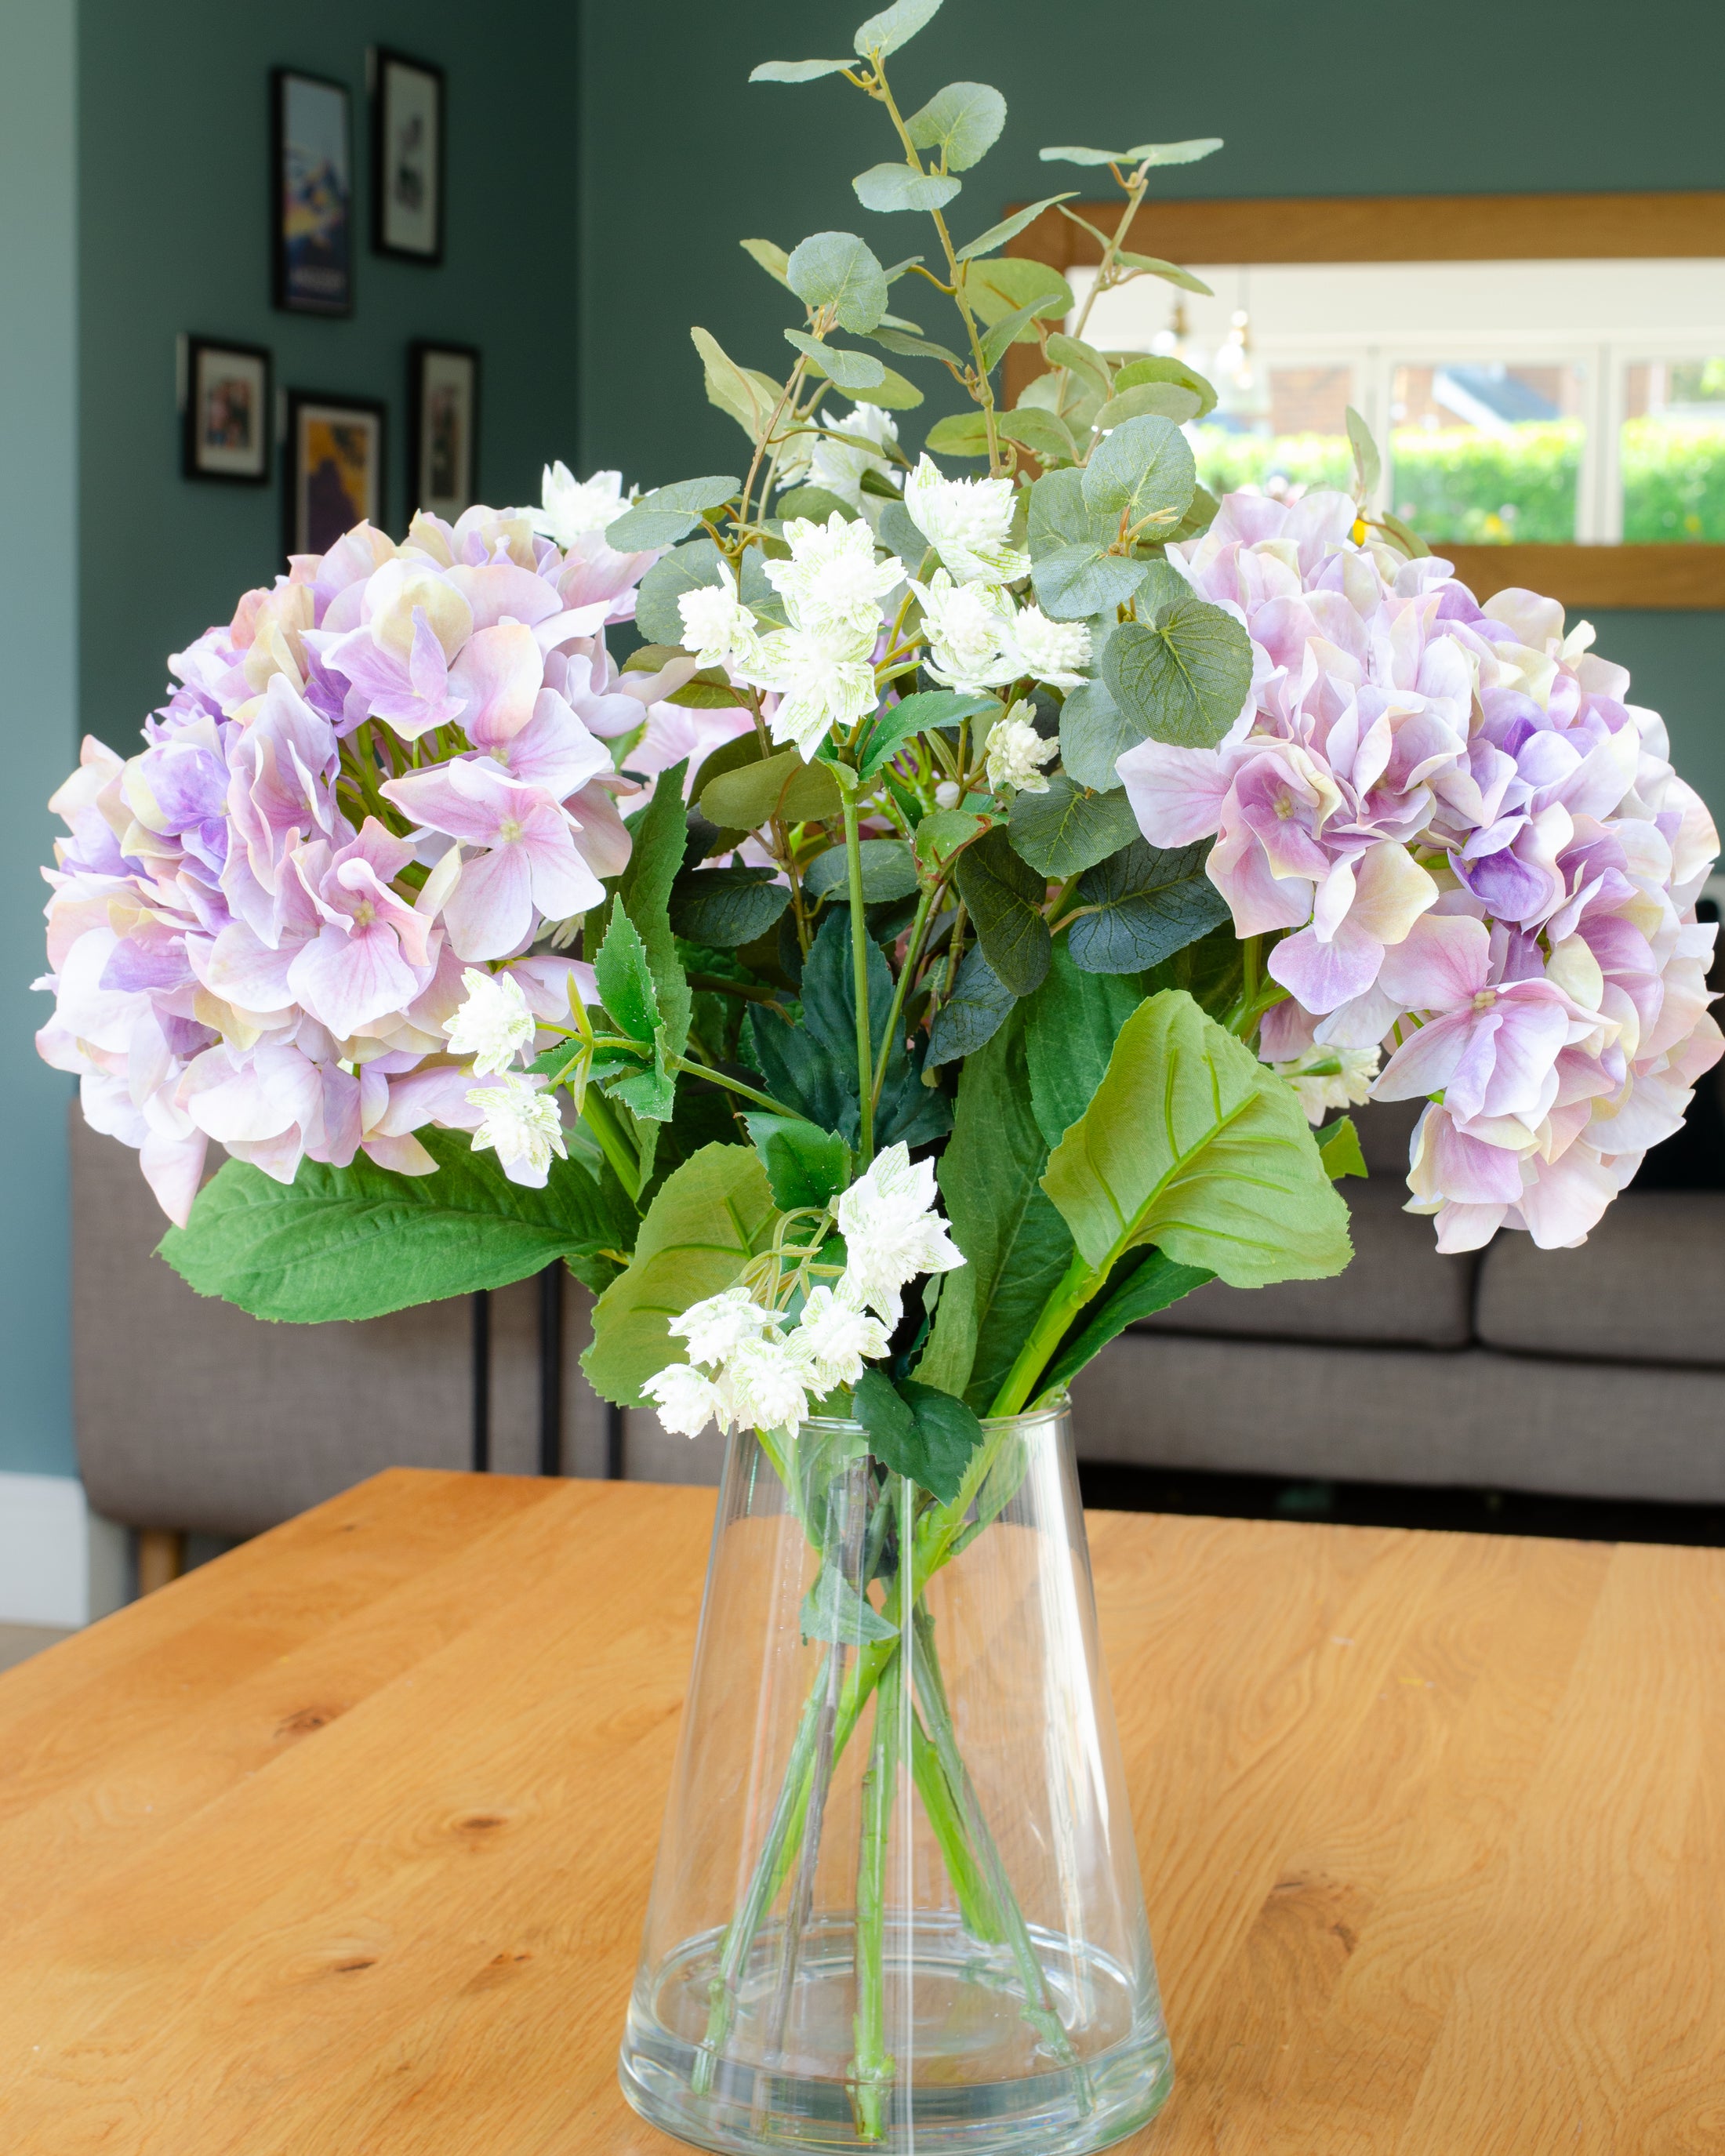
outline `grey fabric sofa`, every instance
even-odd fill
[[[1358,1119],[1373,1178],[1346,1183],[1358,1255],[1340,1279],[1242,1294],[1214,1284],[1115,1342],[1077,1385],[1075,1405],[1082,1458],[1153,1467],[1716,1503],[1725,1493],[1725,1190],[1629,1191],[1581,1250],[1543,1254],[1512,1234],[1475,1256],[1440,1257],[1428,1222],[1401,1211],[1409,1109],[1369,1108]],[[95,1509],[130,1526],[234,1536],[258,1531],[391,1463],[463,1468],[471,1459],[471,1322],[466,1302],[316,1329],[268,1326],[195,1295],[151,1254],[163,1223],[128,1151],[89,1132],[73,1111],[74,1400],[80,1462]],[[537,1292],[531,1281],[492,1296],[491,1461],[500,1471],[535,1471],[538,1432]],[[564,1300],[562,1410],[564,1471],[595,1476],[607,1469],[607,1416],[576,1363],[587,1332],[588,1299],[571,1281]],[[723,1445],[713,1431],[692,1442],[665,1435],[650,1413],[624,1417],[624,1471],[639,1479],[716,1484]]]

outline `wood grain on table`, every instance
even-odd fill
[[[395,1471],[371,1481],[0,1677],[0,2149],[38,2156],[671,2156],[624,2105],[614,2074],[701,1594],[711,1492]],[[1096,1513],[1090,1521],[1101,1609],[1176,2060],[1176,2093],[1134,2156],[1718,2156],[1725,2148],[1725,1553]]]

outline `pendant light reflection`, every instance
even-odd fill
[[[1238,433],[1267,433],[1270,428],[1271,398],[1267,370],[1259,363],[1251,341],[1247,274],[1241,270],[1238,282],[1239,304],[1232,314],[1227,335],[1215,353],[1209,373],[1219,398],[1211,422]]]

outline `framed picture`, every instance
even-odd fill
[[[428,264],[441,262],[444,247],[444,77],[442,69],[382,48],[373,54],[372,151],[373,247],[380,254]]]
[[[349,94],[344,85],[285,69],[272,72],[274,300],[284,311],[332,316],[348,316],[353,310],[353,187]]]
[[[270,355],[265,348],[191,336],[185,341],[182,450],[182,473],[185,478],[259,485],[270,476],[272,413]]]
[[[384,455],[387,410],[378,399],[290,389],[287,397],[287,435],[285,450],[285,542],[288,553],[322,553],[361,521],[381,523],[384,501]]]
[[[452,521],[478,498],[477,457],[480,353],[471,347],[416,341],[409,348],[409,417],[413,506]]]

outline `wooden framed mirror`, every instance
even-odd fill
[[[1216,416],[1194,429],[1201,475],[1214,488],[1259,484],[1273,491],[1344,482],[1349,466],[1340,413],[1349,402],[1361,408],[1385,454],[1387,501],[1481,594],[1526,584],[1576,608],[1725,610],[1725,191],[1710,192],[1159,201],[1142,208],[1127,243],[1136,251],[1186,265],[1213,289],[1208,299],[1144,275],[1099,298],[1085,334],[1106,349],[1178,351],[1225,390]],[[1044,213],[1006,250],[1058,269],[1083,305],[1101,254],[1096,234],[1057,209]],[[1011,350],[1005,369],[1009,403],[1045,364],[1034,343]],[[1089,224],[1113,230],[1118,203],[1070,205]]]

